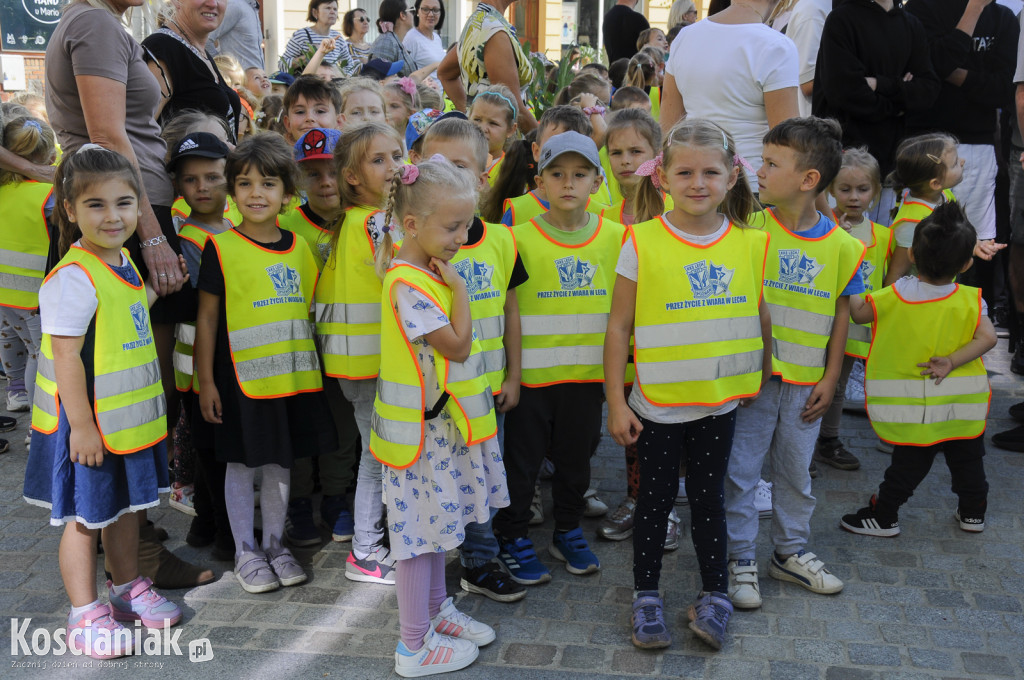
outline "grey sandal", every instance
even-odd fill
[[[256,550],[244,543],[242,553],[236,558],[235,575],[244,590],[250,593],[259,593],[268,592],[278,589],[282,584],[268,562],[267,557],[263,552]]]

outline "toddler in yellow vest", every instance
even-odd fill
[[[756,553],[758,514],[754,504],[757,481],[767,458],[771,472],[773,510],[770,533],[771,553],[768,574],[779,580],[793,582],[815,593],[838,593],[844,586],[807,547],[810,539],[810,521],[815,505],[809,469],[821,418],[831,404],[844,357],[849,320],[849,297],[864,292],[860,271],[865,246],[815,209],[816,198],[836,176],[842,163],[841,130],[836,122],[811,117],[789,119],[774,127],[764,138],[763,165],[757,173],[760,199],[774,207],[751,216],[750,224],[767,232],[770,240],[764,278],[764,294],[771,313],[774,375],[754,402],[738,410],[725,490],[729,548],[730,596],[734,606],[743,610],[761,606]]]
[[[139,173],[124,156],[89,143],[64,157],[55,177],[61,260],[41,284],[39,302],[43,334],[32,418],[33,440],[26,467],[23,497],[30,503],[50,509],[50,525],[64,527],[60,548],[61,575],[72,606],[67,622],[67,644],[75,653],[103,659],[129,655],[136,646],[135,631],[121,624],[139,621],[148,628],[167,628],[181,620],[181,609],[154,591],[152,581],[138,574],[139,511],[159,505],[159,494],[168,492],[166,405],[149,311],[158,294],[145,285],[123,246],[136,230],[142,191]],[[109,605],[97,599],[95,564],[98,533],[102,535],[111,577],[107,582]],[[187,269],[179,255],[180,274],[187,279]]]
[[[857,323],[872,323],[875,332],[867,362],[865,387],[868,416],[879,438],[894,444],[892,459],[877,493],[866,507],[842,517],[840,527],[856,534],[888,537],[899,535],[898,511],[927,475],[938,452],[944,453],[958,503],[954,517],[963,531],[983,532],[988,488],[983,464],[985,427],[991,393],[982,355],[996,345],[996,333],[979,290],[954,283],[956,277],[971,268],[976,240],[975,232],[958,204],[950,202],[939,206],[916,226],[908,261],[917,266],[918,275],[901,278],[891,286],[851,302],[851,316]]]
[[[384,466],[384,495],[392,556],[396,561],[396,582],[401,638],[395,650],[395,671],[406,678],[459,670],[476,660],[478,648],[495,640],[495,630],[459,612],[445,592],[445,553],[464,542],[467,524],[488,522],[492,508],[508,505],[504,466],[498,444],[492,392],[486,374],[484,353],[474,327],[466,284],[451,261],[466,242],[475,211],[477,182],[482,178],[441,159],[403,167],[395,177],[387,214],[394,214],[404,233],[403,244],[392,260],[390,226],[381,243],[378,273],[384,276],[381,305],[381,362],[375,398],[370,451]]]

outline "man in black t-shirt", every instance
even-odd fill
[[[608,64],[622,58],[630,58],[637,53],[637,41],[641,32],[651,27],[644,15],[633,10],[639,0],[620,0],[604,15],[602,31],[604,46],[608,56]]]

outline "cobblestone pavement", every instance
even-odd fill
[[[497,640],[482,650],[478,662],[452,678],[596,678],[636,676],[808,680],[1024,678],[1024,520],[1022,514],[1024,455],[989,447],[986,463],[991,487],[984,534],[962,533],[953,520],[956,499],[949,490],[949,472],[940,461],[901,514],[902,535],[892,539],[855,536],[838,529],[839,516],[860,507],[877,487],[889,457],[874,448],[876,441],[864,416],[845,416],[842,438],[864,463],[859,471],[844,472],[825,467],[813,487],[818,500],[810,546],[847,585],[837,596],[819,596],[769,578],[765,572],[769,549],[762,539],[759,549],[764,607],[733,615],[725,648],[713,654],[685,628],[685,610],[698,589],[697,563],[688,540],[666,557],[662,580],[674,645],[659,653],[639,651],[630,644],[631,544],[591,541],[603,565],[599,574],[576,578],[552,563],[553,581],[533,588],[520,603],[501,604],[459,591],[457,561],[449,561],[449,588],[463,611],[497,628]],[[319,550],[298,553],[312,576],[307,584],[262,595],[245,594],[232,576],[230,563],[212,561],[208,553],[183,544],[189,518],[164,506],[150,515],[172,535],[167,545],[186,558],[212,566],[220,578],[208,586],[166,593],[186,610],[177,644],[187,656],[187,642],[208,637],[215,658],[194,666],[183,656],[133,656],[103,670],[121,677],[156,678],[381,678],[390,677],[398,631],[396,597],[390,587],[352,583],[343,577],[348,545],[329,542]],[[17,432],[5,434],[12,448],[0,461],[0,645],[11,639],[12,617],[33,619],[27,631],[62,627],[68,605],[57,567],[58,529],[48,526],[46,512],[22,502],[21,489],[26,453],[23,441],[29,417],[22,414]],[[989,434],[1011,427],[1006,407],[1024,398],[1024,383],[1010,374],[1004,340],[987,359],[994,389]],[[12,648],[0,677],[37,677],[38,673],[91,675],[99,664],[79,657],[33,656]],[[606,436],[594,464],[594,478],[604,500],[614,508],[625,489],[622,451]],[[551,521],[530,533],[546,563]],[[597,520],[585,520],[586,534],[593,538]],[[74,672],[59,668],[60,663],[76,664]],[[550,490],[545,487],[545,500],[550,513]]]

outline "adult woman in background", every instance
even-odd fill
[[[398,75],[411,77],[415,82],[420,82],[437,68],[437,61],[420,67],[414,66],[412,60],[403,43],[406,36],[413,28],[413,10],[407,8],[405,0],[383,0],[380,6],[377,24],[380,35],[371,47],[371,58],[392,62],[402,61],[404,65]]]
[[[149,67],[160,89],[161,99],[154,116],[162,124],[182,110],[197,108],[227,119],[232,132],[232,142],[237,140],[241,107],[239,96],[225,80],[206,48],[208,36],[223,22],[226,0],[171,0],[169,15],[164,26],[146,38],[142,43]]]
[[[289,40],[280,59],[289,64],[296,58],[306,53],[310,46],[317,47],[327,38],[334,40],[334,48],[323,57],[322,64],[337,65],[344,76],[349,76],[355,73],[361,65],[360,61],[351,54],[348,43],[337,30],[332,29],[338,18],[338,0],[311,0],[308,7],[307,20],[312,26],[297,30]]]
[[[445,50],[441,37],[438,32],[443,27],[445,16],[445,9],[442,0],[416,0],[415,5],[414,24],[415,28],[407,33],[403,41],[404,46],[413,64],[413,68],[417,69],[438,63],[445,57]]]
[[[723,126],[733,137],[740,155],[755,169],[745,170],[753,188],[757,188],[756,169],[761,166],[764,134],[772,127],[783,120],[797,115],[798,56],[793,41],[763,24],[775,5],[775,0],[735,0],[729,7],[708,19],[684,28],[672,45],[662,88],[660,124],[665,134],[685,115],[708,118]]]
[[[370,27],[369,17],[364,9],[354,9],[347,12],[344,16],[342,30],[348,41],[351,54],[363,64],[369,60],[372,45],[366,42],[366,36]]]
[[[514,94],[518,111],[516,118],[519,128],[524,134],[537,127],[537,121],[522,99],[521,91],[534,77],[534,69],[528,55],[518,40],[515,29],[504,17],[504,13],[515,0],[481,0],[465,24],[457,49],[449,50],[438,69],[438,77],[446,93],[458,110],[465,111],[467,102],[494,83],[505,85]]]
[[[67,7],[49,43],[45,58],[46,108],[64,154],[72,153],[89,141],[126,156],[139,169],[143,186],[137,230],[126,244],[136,266],[161,297],[150,311],[163,376],[170,376],[164,392],[176,396],[171,365],[174,325],[188,311],[180,307],[185,296],[176,295],[183,283],[178,263],[178,240],[170,213],[174,193],[163,164],[165,148],[155,117],[161,102],[161,91],[144,61],[142,48],[123,27],[124,14],[131,6],[140,6],[143,0],[76,0]],[[140,512],[139,571],[159,587],[177,588],[203,584],[215,578],[212,572],[181,561],[161,545],[155,528],[147,522],[145,512]]]
[[[696,22],[698,14],[696,6],[693,0],[674,0],[669,12],[667,27],[669,29],[681,24],[690,25]]]

